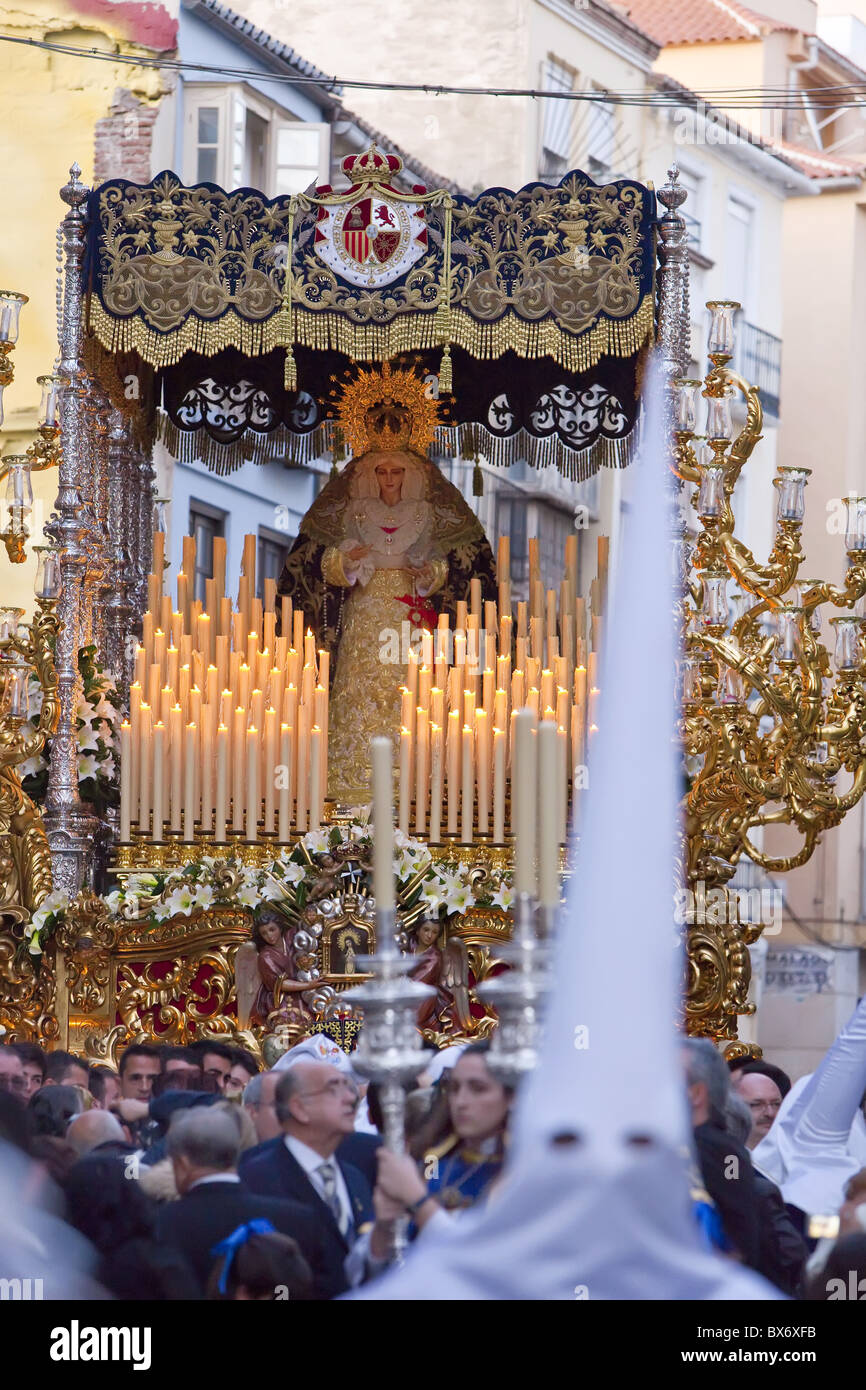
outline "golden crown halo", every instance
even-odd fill
[[[442,413],[441,403],[433,396],[430,381],[411,368],[395,368],[385,361],[381,368],[361,369],[347,382],[332,378],[341,389],[332,402],[331,412],[349,445],[353,458],[372,450],[386,452],[408,448],[424,456],[433,442]]]

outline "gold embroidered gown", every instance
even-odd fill
[[[369,744],[373,736],[388,735],[398,745],[401,714],[401,688],[405,685],[407,644],[402,639],[410,620],[411,603],[399,601],[425,597],[440,589],[447,575],[447,562],[435,556],[433,510],[426,500],[404,500],[390,506],[378,498],[351,499],[345,514],[345,540],[324,552],[322,570],[327,583],[346,589],[342,634],[329,708],[329,796],[355,805],[369,801]],[[368,551],[361,559],[351,560],[348,553],[362,545]]]

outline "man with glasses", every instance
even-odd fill
[[[340,1141],[353,1131],[359,1096],[356,1082],[329,1063],[302,1056],[278,1077],[275,1094],[276,1115],[281,1135],[256,1147],[239,1165],[240,1177],[249,1190],[265,1196],[288,1198],[301,1203],[315,1214],[321,1231],[329,1282],[327,1298],[345,1291],[349,1283],[344,1266],[365,1225],[373,1220],[372,1192],[360,1171],[335,1157]]]
[[[27,1083],[21,1058],[12,1046],[0,1046],[0,1090],[4,1090],[13,1095],[23,1105],[27,1099]]]
[[[772,1078],[758,1071],[735,1073],[732,1079],[733,1089],[747,1105],[751,1113],[752,1127],[747,1142],[748,1149],[753,1150],[760,1141],[766,1137],[777,1117],[783,1098],[779,1087]]]

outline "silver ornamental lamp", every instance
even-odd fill
[[[353,1068],[379,1086],[384,1125],[384,1146],[396,1154],[405,1154],[405,1083],[413,1080],[425,1068],[430,1056],[422,1047],[416,1019],[420,1004],[435,992],[432,987],[407,978],[415,962],[400,952],[396,935],[396,907],[393,860],[393,747],[389,738],[375,738],[371,745],[374,826],[373,855],[377,950],[374,954],[358,958],[358,966],[372,978],[351,990],[350,1002],[363,1010],[363,1023],[352,1059]],[[409,1219],[404,1218],[395,1223],[392,1250],[397,1263],[402,1262]]]
[[[549,989],[549,945],[558,897],[558,837],[555,820],[549,816],[551,775],[548,760],[556,751],[548,746],[555,731],[552,725],[539,725],[531,708],[516,713],[512,794],[515,810],[514,888],[513,932],[511,941],[497,952],[509,969],[482,982],[476,991],[481,999],[496,1009],[498,1020],[486,1061],[491,1071],[503,1084],[513,1088],[536,1064],[545,997]],[[536,864],[540,883],[542,933],[538,928],[538,918]]]

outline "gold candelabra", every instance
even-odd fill
[[[59,709],[54,647],[58,629],[57,608],[59,569],[56,555],[47,547],[39,547],[36,614],[27,628],[20,623],[21,609],[0,609],[0,858],[4,870],[0,882],[0,922],[26,919],[53,888],[50,853],[40,811],[23,790],[18,770],[21,763],[38,754],[57,728]],[[41,687],[42,701],[35,729],[30,726],[30,672],[34,671]]]
[[[37,435],[24,454],[4,456],[0,461],[0,480],[6,479],[6,504],[8,511],[6,526],[0,533],[11,563],[23,563],[26,558],[26,542],[29,536],[28,522],[33,502],[31,474],[58,465],[60,461],[60,436],[59,408],[63,379],[54,373],[37,378],[42,391]],[[16,292],[0,291],[0,425],[3,421],[2,397],[4,389],[12,382],[14,375],[11,355],[18,338],[20,310],[29,298]]]
[[[781,873],[808,861],[822,832],[838,824],[866,791],[866,662],[861,641],[862,617],[853,610],[866,591],[866,496],[847,498],[847,572],[842,586],[800,577],[807,469],[780,465],[774,484],[777,491],[776,536],[766,564],[760,564],[736,534],[732,497],[739,478],[761,436],[763,417],[759,393],[732,369],[735,302],[716,301],[707,305],[711,315],[708,349],[711,368],[703,381],[677,379],[674,469],[680,479],[696,485],[691,501],[700,526],[695,539],[684,524],[679,538],[683,637],[681,734],[691,783],[685,796],[685,880],[693,903],[713,891],[728,909],[717,913],[712,928],[689,921],[690,1026],[726,1038],[736,1038],[736,1014],[746,1012],[749,969],[747,946],[761,934],[761,922],[742,923],[728,885],[744,855],[762,870]],[[801,841],[792,853],[773,856],[758,842],[763,826],[793,826]],[[735,436],[731,406],[736,391],[745,399],[745,423]],[[828,620],[834,636],[833,657],[823,639],[825,606],[844,611]],[[699,395],[707,400],[706,434],[697,434]]]

